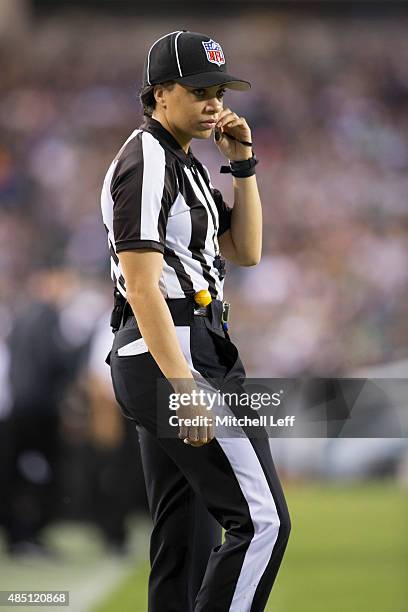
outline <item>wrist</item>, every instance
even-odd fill
[[[178,377],[178,378],[173,377],[168,379],[174,390],[174,392],[179,394],[186,393],[191,393],[197,387],[195,379],[191,376],[191,372],[189,372],[189,375],[187,375],[183,378]]]
[[[232,158],[229,158],[229,162],[235,162],[246,161],[252,158],[253,156],[253,152],[251,149],[249,152],[245,151],[241,156]]]
[[[234,177],[239,178],[246,178],[255,174],[255,167],[258,162],[258,160],[255,155],[251,155],[253,156],[247,159],[234,161],[235,160],[230,160],[229,166],[222,166],[219,173],[231,173]]]

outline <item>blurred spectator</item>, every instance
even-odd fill
[[[131,511],[147,512],[147,503],[142,472],[138,436],[134,422],[124,420],[114,397],[110,375],[110,369],[104,360],[111,348],[113,337],[110,325],[110,311],[101,316],[95,329],[91,343],[87,370],[83,379],[89,410],[89,442],[87,467],[91,506],[90,516],[100,528],[109,551],[116,554],[124,554],[128,553],[127,530],[127,519]]]
[[[8,348],[10,357],[9,376],[11,399],[11,412],[8,441],[11,452],[11,458],[6,467],[2,466],[3,476],[8,483],[8,495],[5,499],[5,521],[8,549],[11,554],[50,554],[41,541],[42,530],[55,518],[58,505],[59,405],[69,382],[76,376],[80,361],[78,348],[73,349],[65,340],[60,328],[59,307],[74,287],[72,273],[64,268],[39,271],[31,277],[28,284],[25,304],[15,315],[12,329],[8,339]]]
[[[8,347],[1,334],[0,336],[0,489],[1,493],[0,506],[0,525],[9,525],[11,521],[11,510],[9,502],[11,491],[11,476],[13,468],[13,444],[11,432],[11,393],[9,381],[9,375],[10,357]],[[3,318],[0,314],[0,321]]]

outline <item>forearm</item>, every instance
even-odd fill
[[[128,299],[136,318],[138,326],[150,352],[164,375],[171,383],[176,391],[183,391],[188,380],[194,380],[188,364],[182,352],[176,333],[173,320],[164,298],[159,288],[154,286],[149,286],[134,290],[128,295]]]
[[[234,196],[234,206],[231,218],[231,236],[236,250],[242,260],[248,261],[248,265],[254,265],[260,262],[262,246],[262,208],[255,175],[245,178],[233,178]]]
[[[222,234],[220,244],[229,259],[243,266],[255,265],[260,261],[262,246],[262,215],[261,204],[255,175],[244,178],[233,177],[234,199],[234,207],[232,212],[230,233],[222,241]],[[224,108],[219,115],[216,125],[215,141],[221,153],[232,162],[241,162],[251,159],[252,154],[252,138],[251,131],[244,117],[240,117],[228,108]]]

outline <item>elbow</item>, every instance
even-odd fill
[[[260,258],[247,258],[244,263],[240,264],[243,266],[248,267],[254,266],[259,264],[260,260]]]
[[[260,263],[261,258],[261,254],[251,253],[244,256],[246,257],[241,257],[240,260],[239,265],[246,267],[249,267],[254,266]]]
[[[262,245],[254,243],[254,241],[248,244],[241,244],[237,247],[231,235],[231,244],[227,246],[232,248],[228,248],[228,253],[225,253],[225,257],[237,265],[245,267],[254,266],[260,263],[262,251]]]
[[[127,289],[127,301],[133,306],[137,307],[140,303],[145,301],[149,296],[150,294],[154,294],[160,291],[159,287],[152,284],[135,284]]]

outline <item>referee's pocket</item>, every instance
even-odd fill
[[[117,353],[119,357],[125,357],[137,355],[148,352],[148,348],[143,338],[141,338],[132,341],[122,346],[117,349]]]
[[[124,328],[116,332],[112,349],[112,353],[119,356],[129,356],[138,354],[149,351],[138,327],[132,328]]]
[[[124,397],[135,397],[148,392],[156,395],[157,379],[164,376],[149,350],[138,328],[133,328],[129,329],[123,328],[116,333],[111,353],[111,371],[113,381],[119,393]]]

